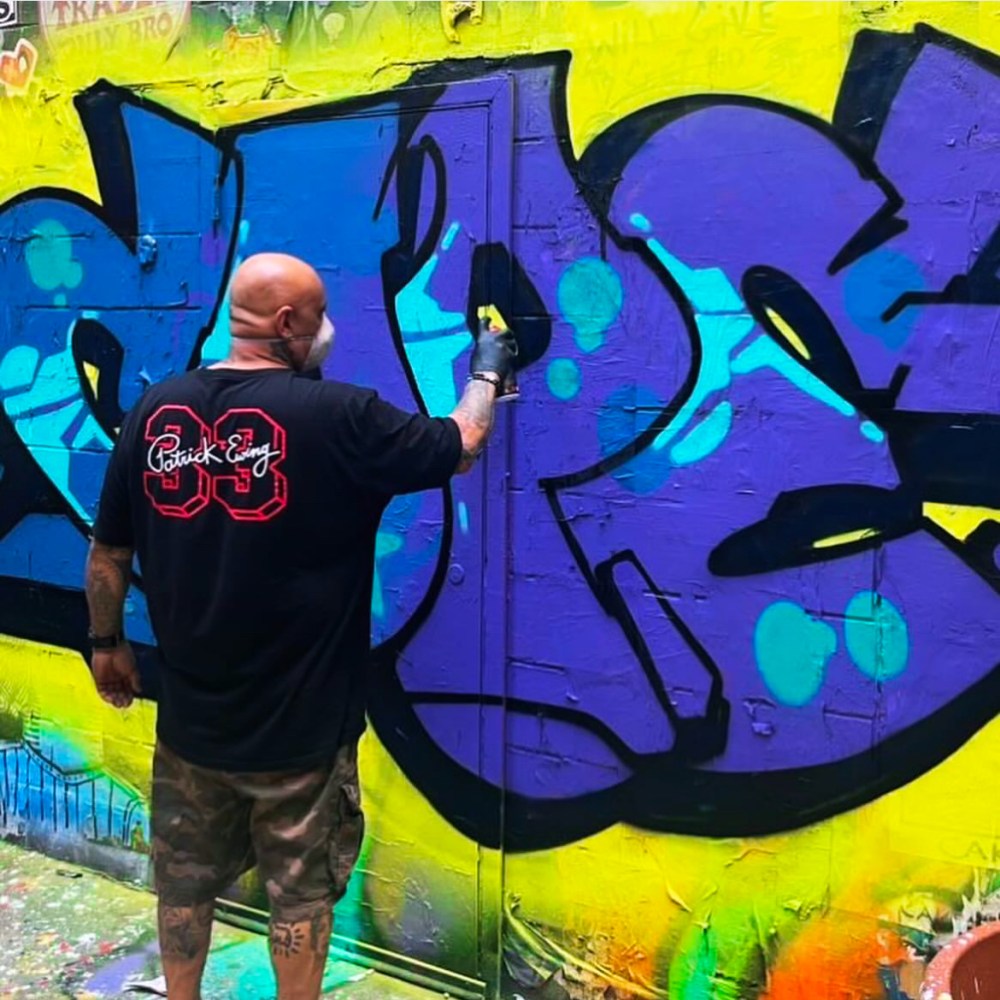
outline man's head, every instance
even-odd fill
[[[276,253],[261,253],[248,258],[237,270],[230,289],[230,331],[233,338],[252,349],[254,343],[268,346],[274,358],[299,371],[319,366],[332,345],[333,327],[325,312],[327,303],[325,289],[318,273],[305,262],[293,256]]]

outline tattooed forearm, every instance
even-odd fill
[[[174,907],[161,904],[158,909],[160,950],[164,958],[177,960],[192,961],[208,948],[210,941],[214,903],[209,902],[192,907]]]
[[[124,605],[131,578],[132,549],[107,546],[94,541],[91,545],[86,568],[86,592],[92,628],[99,635],[111,635],[121,630]]]
[[[481,452],[492,429],[496,398],[496,388],[490,383],[476,380],[469,383],[461,400],[451,416],[458,426],[462,436],[462,457],[458,468],[458,472],[466,472],[472,467]]]

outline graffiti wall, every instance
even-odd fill
[[[362,765],[370,835],[337,926],[343,935],[466,976],[471,989],[527,998],[917,998],[926,963],[956,935],[1000,913],[998,592],[1000,379],[1000,21],[988,4],[349,2],[0,3],[3,157],[0,170],[0,829],[6,837],[128,877],[145,877],[157,659],[140,583],[127,608],[127,629],[142,657],[145,698],[123,714],[101,704],[88,686],[82,564],[101,480],[122,417],[149,385],[227,352],[229,276],[244,256],[267,249],[297,253],[322,272],[340,335],[323,375],[374,387],[393,403],[436,415],[450,412],[464,383],[476,308],[490,302],[518,333],[520,399],[505,406],[487,460],[447,490],[394,501],[379,528],[373,601],[373,695]],[[254,903],[251,880],[233,891]]]

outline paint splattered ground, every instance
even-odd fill
[[[152,995],[125,991],[134,982],[153,980],[161,974],[155,939],[155,901],[150,893],[121,884],[91,872],[0,842],[0,1000],[29,997],[33,1000],[105,1000]],[[205,981],[204,1000],[273,1000],[275,993],[264,937],[216,923]],[[437,995],[340,961],[329,962],[323,997],[353,1000],[431,1000]]]

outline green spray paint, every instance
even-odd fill
[[[716,981],[718,965],[718,950],[716,936],[711,926],[695,926],[690,927],[671,967],[669,987],[669,996],[684,1000],[718,1000]]]

